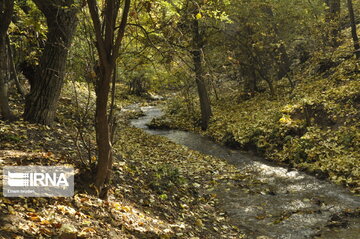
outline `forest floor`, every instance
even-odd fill
[[[218,185],[230,182],[242,182],[239,184],[249,195],[261,189],[256,175],[249,174],[218,158],[200,153],[174,143],[162,137],[150,135],[129,125],[129,119],[142,115],[138,110],[122,110],[118,116],[118,127],[114,145],[115,159],[112,185],[108,200],[101,200],[87,193],[86,188],[93,175],[88,170],[95,164],[95,140],[90,130],[82,129],[86,140],[82,141],[77,136],[77,108],[73,105],[78,98],[66,92],[60,102],[57,122],[51,127],[36,125],[20,120],[10,123],[0,121],[0,166],[51,165],[51,166],[69,164],[76,167],[75,196],[66,198],[10,198],[0,197],[0,238],[71,238],[184,238],[189,239],[216,238],[249,238],[249,233],[231,223],[229,215],[222,209],[220,200],[214,190]],[[358,216],[358,211],[348,210],[343,214],[334,214],[335,221],[329,221],[329,228],[346,223],[345,215]],[[253,220],[264,221],[264,215],[260,215]],[[258,235],[254,238],[268,239],[272,237]],[[86,150],[85,144],[90,144],[90,152]],[[92,124],[92,119],[86,118],[88,124]],[[277,223],[277,217],[269,218]],[[126,106],[131,103],[125,101]],[[21,108],[14,111],[21,112]]]
[[[92,126],[92,120],[89,116],[93,105],[93,96],[89,102],[85,94],[79,95],[64,91],[55,125],[50,127],[27,123],[21,120],[9,123],[0,121],[0,167],[15,165],[59,165],[70,164],[75,166],[77,172],[74,198],[8,198],[0,197],[0,238],[138,238],[247,238],[246,233],[230,223],[228,215],[219,207],[219,201],[215,193],[211,193],[211,189],[221,181],[246,181],[249,186],[258,184],[256,179],[222,160],[189,149],[158,136],[152,136],[129,125],[129,119],[141,115],[139,111],[128,111],[118,114],[118,127],[114,147],[116,158],[114,165],[114,179],[108,200],[101,200],[87,193],[84,186],[91,181],[92,175],[88,170],[95,164],[95,139],[88,127],[79,127],[79,125]],[[12,99],[14,111],[18,116],[23,109],[15,107],[22,104],[16,99]],[[118,105],[117,110],[140,99],[129,99]],[[78,133],[80,128],[85,140],[81,140]],[[88,105],[90,109],[86,110],[84,105]],[[229,113],[223,117],[229,117]],[[260,216],[257,220],[263,220]],[[269,238],[264,236],[258,238]]]
[[[76,103],[86,103],[86,95],[83,99],[66,91],[60,102],[56,123],[51,127],[31,124],[20,119],[11,123],[0,121],[0,166],[23,166],[30,165],[53,166],[69,164],[76,167],[75,188],[75,196],[66,198],[12,198],[0,197],[0,238],[103,238],[245,238],[244,234],[237,228],[229,223],[227,216],[218,208],[216,195],[204,191],[204,188],[211,188],[217,179],[237,177],[239,173],[234,167],[219,159],[196,152],[175,144],[161,137],[151,136],[129,125],[127,119],[137,116],[138,112],[128,111],[119,115],[119,124],[114,148],[115,156],[113,180],[108,200],[101,200],[87,193],[85,185],[91,182],[92,175],[89,170],[95,164],[95,140],[89,129],[81,128],[85,141],[79,139],[77,123],[80,115],[86,115],[85,110],[79,114]],[[14,112],[18,114],[23,110],[15,107],[22,104],[16,99],[12,99]],[[91,125],[92,120],[85,117],[82,122],[86,122]]]
[[[140,112],[132,111],[118,114],[118,126],[114,144],[115,160],[112,186],[108,200],[101,200],[87,193],[85,187],[93,178],[89,170],[96,162],[95,140],[92,129],[93,93],[87,94],[81,85],[77,93],[66,90],[59,104],[59,110],[55,125],[50,127],[27,123],[20,119],[11,123],[0,121],[0,167],[14,165],[57,165],[72,164],[77,169],[75,195],[70,198],[10,198],[0,197],[0,238],[128,238],[246,238],[245,233],[230,223],[227,215],[219,208],[217,196],[210,191],[220,180],[242,180],[250,182],[255,179],[222,160],[189,149],[158,136],[152,136],[129,125],[129,118],[138,116]],[[358,61],[341,53],[341,49],[330,56],[319,54],[293,71],[292,79],[298,85],[290,92],[286,79],[276,84],[277,94],[274,98],[265,93],[259,93],[250,98],[239,91],[222,95],[220,99],[213,101],[213,118],[208,131],[201,133],[197,125],[199,118],[196,103],[180,97],[167,101],[167,117],[152,124],[158,127],[180,128],[205,134],[222,144],[245,149],[251,149],[271,160],[293,166],[346,186],[355,193],[360,193],[360,93],[359,68]],[[20,117],[22,110],[22,99],[11,99],[13,112]],[[140,100],[130,98],[117,104],[118,111],[126,105]]]

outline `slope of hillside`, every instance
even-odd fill
[[[295,167],[304,169],[317,175],[348,186],[354,192],[360,192],[360,124],[359,120],[360,112],[360,74],[359,61],[351,56],[352,44],[349,40],[335,50],[315,53],[312,58],[302,65],[296,66],[290,76],[296,84],[295,90],[290,90],[288,81],[284,79],[276,83],[277,93],[275,99],[266,93],[260,93],[249,99],[244,100],[241,96],[241,90],[231,93],[225,89],[221,91],[223,97],[217,101],[213,100],[213,117],[209,129],[204,133],[217,141],[230,146],[254,150],[271,160],[283,162]],[[190,130],[198,130],[188,119],[197,118],[190,115],[183,98],[169,100],[166,118],[154,121],[153,126],[157,127],[162,126],[180,128]]]

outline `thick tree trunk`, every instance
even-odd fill
[[[354,12],[353,7],[352,0],[347,0],[347,4],[350,18],[351,28],[352,35],[355,52],[356,57],[359,59],[360,57],[360,48],[359,41],[357,33],[357,29],[356,25]]]
[[[7,82],[9,78],[8,56],[6,44],[6,40],[7,32],[11,19],[13,11],[14,1],[12,0],[5,0],[0,2],[0,59],[0,115],[3,119],[8,120],[12,119],[12,115],[10,109],[8,99]]]
[[[208,127],[209,122],[212,115],[211,105],[205,80],[204,81],[203,73],[202,58],[203,40],[200,33],[199,27],[199,23],[197,19],[193,19],[193,42],[194,48],[192,52],[193,55],[194,67],[196,82],[200,103],[201,115],[201,128],[205,131]]]
[[[77,7],[71,6],[71,3],[62,3],[62,5],[46,0],[36,0],[34,1],[46,17],[48,26],[47,41],[41,57],[39,65],[36,70],[35,75],[35,81],[31,86],[30,93],[27,95],[26,100],[24,116],[25,120],[32,122],[49,125],[53,123],[55,116],[58,100],[62,89],[68,50],[71,44],[72,38],[76,28],[77,20],[76,15],[78,11]]]
[[[2,118],[2,119],[7,120],[11,119],[12,115],[10,109],[8,99],[8,88],[7,83],[9,79],[8,69],[9,69],[8,65],[7,52],[5,36],[0,37],[0,114]]]

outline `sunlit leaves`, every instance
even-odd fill
[[[46,37],[47,28],[44,17],[40,11],[31,0],[24,3],[18,2],[17,1],[14,7],[14,19],[10,25],[9,32],[11,43],[15,48],[16,52],[20,52],[19,56],[21,57],[20,61],[25,60],[33,64],[37,64],[42,44]]]
[[[225,91],[222,95],[222,100],[216,102],[214,109],[214,117],[206,134],[220,142],[226,144],[237,143],[238,146],[246,148],[255,148],[260,153],[273,160],[287,162],[297,167],[306,169],[314,173],[321,173],[328,176],[335,182],[346,185],[355,192],[360,192],[360,182],[358,162],[360,156],[359,110],[360,84],[357,71],[358,63],[351,58],[342,62],[331,70],[332,74],[322,76],[317,74],[315,69],[321,60],[320,53],[311,59],[311,64],[304,68],[295,69],[294,78],[298,83],[296,89],[290,95],[286,90],[278,92],[278,100],[269,99],[264,92],[246,100],[240,100],[234,105],[234,100],[242,93]],[[161,122],[172,127],[177,127],[194,130],[196,123],[188,119],[196,118],[196,114],[189,112],[183,99],[177,101],[173,99],[168,106],[169,117]],[[349,49],[352,45],[345,42],[346,47],[340,47],[334,54],[340,58],[344,53],[344,49]],[[283,87],[287,83],[283,80],[278,83]]]

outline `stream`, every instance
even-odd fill
[[[282,167],[273,163],[239,150],[234,150],[218,144],[203,136],[194,133],[177,130],[151,130],[146,126],[152,119],[164,115],[160,108],[152,106],[140,107],[146,115],[137,119],[131,120],[131,125],[141,129],[152,135],[161,135],[176,143],[205,154],[214,156],[225,160],[229,163],[234,165],[243,172],[249,172],[257,177],[261,184],[251,185],[255,192],[250,193],[235,185],[219,184],[215,190],[219,203],[220,208],[225,211],[232,224],[240,228],[252,238],[277,238],[292,239],[313,238],[336,239],[360,239],[360,216],[346,212],[360,207],[360,198],[348,192],[345,188],[296,170]]]

